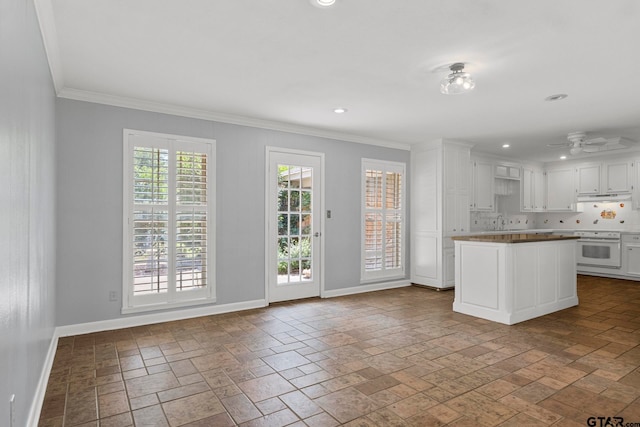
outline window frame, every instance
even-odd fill
[[[374,159],[362,158],[361,167],[361,276],[360,283],[378,282],[384,280],[404,279],[405,277],[407,255],[406,222],[406,190],[407,184],[406,163]],[[400,254],[400,266],[388,269],[385,264],[385,251],[382,252],[382,268],[377,270],[366,270],[366,214],[373,211],[367,208],[366,203],[367,194],[366,177],[367,170],[374,170],[381,171],[384,177],[388,172],[401,174],[400,197],[400,235],[401,241],[399,246]],[[387,213],[386,203],[386,179],[383,179],[383,187],[381,190],[384,198],[382,202],[383,208],[377,211],[382,213],[384,219]],[[386,225],[386,221],[383,219],[383,229],[382,233],[385,237]]]
[[[216,302],[216,271],[215,267],[216,251],[216,140],[152,132],[123,129],[123,202],[122,301],[121,313],[124,314],[209,304]],[[134,245],[133,221],[134,205],[134,164],[133,159],[134,147],[150,147],[168,150],[169,165],[168,170],[168,200],[166,204],[168,213],[167,227],[168,245],[168,263],[167,270],[168,288],[166,293],[133,296],[134,259],[133,255]],[[206,179],[207,183],[206,195],[207,201],[205,208],[193,209],[206,212],[207,235],[206,240],[206,259],[207,285],[202,289],[175,291],[176,282],[175,277],[176,265],[175,254],[176,246],[176,211],[182,207],[188,209],[194,205],[179,205],[176,200],[176,160],[175,156],[177,151],[186,151],[206,153],[207,161]]]

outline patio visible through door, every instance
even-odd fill
[[[268,301],[272,302],[320,296],[321,250],[321,178],[322,154],[277,149],[269,147],[267,151],[268,161],[268,226],[267,251]]]

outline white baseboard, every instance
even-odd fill
[[[400,280],[370,284],[366,284],[352,287],[326,291],[322,293],[322,298],[329,298],[350,295],[368,292],[405,287],[410,286],[411,282],[407,278],[402,280]]]
[[[58,342],[58,337],[55,330],[51,339],[48,351],[46,355],[45,359],[31,405],[26,426],[31,427],[38,427],[39,420],[48,382],[53,364]]]
[[[120,318],[72,325],[60,326],[56,328],[57,337],[63,337],[104,331],[139,326],[186,319],[198,317],[239,311],[264,307],[268,305],[265,299],[242,302],[177,310],[167,312],[139,315],[131,316]]]

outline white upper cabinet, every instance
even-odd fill
[[[533,212],[541,212],[544,210],[545,194],[545,186],[544,175],[543,171],[539,170],[534,170],[533,175],[534,180],[533,181],[534,186],[533,189]]]
[[[590,195],[599,194],[601,191],[600,183],[601,179],[601,165],[599,164],[589,164],[579,165],[576,169],[577,191],[579,195]]]
[[[523,174],[521,184],[521,212],[529,212],[533,210],[533,196],[534,180],[533,169],[525,167],[523,169]]]
[[[604,163],[604,185],[603,192],[612,193],[627,193],[632,191],[632,173],[633,162],[620,161],[618,162]]]
[[[445,191],[462,192],[468,193],[470,184],[470,172],[468,167],[470,160],[469,150],[463,149],[456,147],[447,146],[444,150]]]
[[[544,210],[544,175],[542,171],[534,168],[525,167],[522,169],[521,192],[521,211],[526,212],[540,212]]]
[[[573,168],[567,167],[565,168],[551,169],[546,171],[546,200],[545,211],[571,211],[575,210],[575,201],[574,172]]]
[[[468,165],[470,160],[468,147],[459,147],[455,145],[444,145],[444,230],[445,234],[465,232],[469,231],[469,207],[470,203],[469,190],[470,182]]]
[[[474,176],[473,182],[474,186],[472,190],[472,210],[477,211],[495,211],[494,176],[494,166],[491,162],[480,160],[474,160],[473,165],[472,172]]]
[[[495,166],[495,178],[512,179],[516,179],[516,180],[520,179],[520,167],[518,166],[499,164]]]
[[[640,209],[640,159],[632,164],[632,170],[633,180],[632,182],[633,196],[632,196],[634,208],[636,209]]]
[[[625,160],[611,161],[604,162],[579,164],[576,168],[576,178],[577,192],[579,196],[583,196],[616,193],[626,193],[631,192],[632,186],[632,169],[633,163]]]

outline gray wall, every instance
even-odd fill
[[[9,426],[9,396],[16,394],[15,426],[25,425],[54,329],[55,313],[55,217],[55,171],[54,143],[55,133],[55,96],[32,1],[18,0],[0,0],[0,425]]]
[[[216,139],[217,146],[217,304],[264,299],[264,208],[265,146],[285,147],[326,153],[326,208],[332,210],[333,218],[326,221],[325,235],[325,287],[329,290],[360,285],[360,183],[361,157],[407,162],[409,167],[409,151],[400,150],[214,122],[69,100],[59,99],[57,103],[58,177],[58,201],[57,324],[64,325],[119,318],[121,302],[108,302],[108,291],[121,292],[122,270],[122,128]]]

